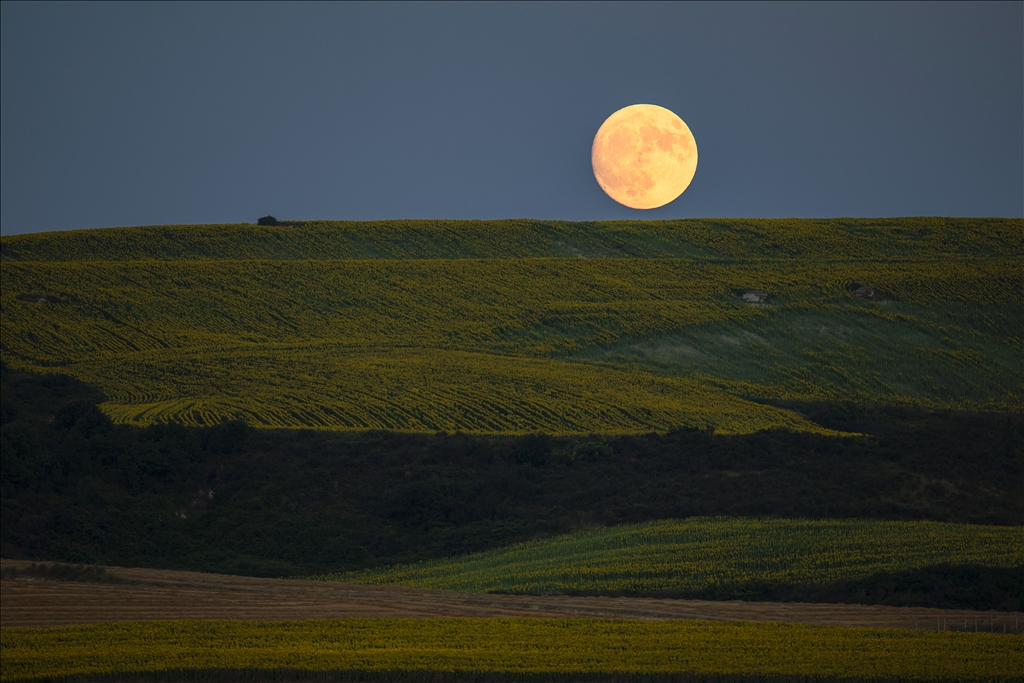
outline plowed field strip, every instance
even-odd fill
[[[181,619],[282,620],[366,617],[414,618],[447,617],[595,617],[625,619],[686,619],[772,621],[871,627],[936,629],[941,618],[949,628],[979,628],[1001,630],[1004,621],[1011,632],[1017,623],[1024,623],[1024,614],[832,604],[762,603],[659,599],[503,595],[258,578],[160,570],[109,568],[107,573],[142,584],[97,584],[20,580],[0,581],[0,627],[30,626],[38,627],[113,621],[139,621]],[[2,566],[28,566],[27,562],[4,560]]]

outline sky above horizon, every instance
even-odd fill
[[[625,4],[29,3],[3,2],[0,71],[0,230],[1,234],[129,225],[253,222],[258,218],[362,220],[410,218],[599,220],[704,217],[1024,216],[1024,3],[799,3]],[[637,211],[617,204],[601,191],[590,167],[590,147],[597,129],[616,109],[635,103],[657,104],[676,112],[691,128],[700,154],[695,177],[682,197],[660,209]]]

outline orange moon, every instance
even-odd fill
[[[597,132],[592,145],[592,166],[597,181],[603,190],[615,201],[633,209],[651,209],[663,206],[678,198],[689,185],[694,175],[698,158],[695,140],[689,128],[675,113],[662,107],[648,104],[637,104],[620,109],[607,118]]]

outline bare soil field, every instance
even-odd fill
[[[0,627],[39,627],[100,622],[182,619],[283,620],[350,618],[511,617],[591,617],[625,619],[688,619],[773,621],[871,627],[995,631],[1019,632],[1024,625],[1024,613],[1014,613],[856,605],[623,598],[504,595],[259,578],[178,571],[108,567],[106,574],[135,583],[82,583],[19,579],[0,581]],[[0,567],[24,568],[32,563],[25,561],[1,560]]]

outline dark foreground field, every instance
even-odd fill
[[[245,577],[164,570],[113,568],[103,572],[116,582],[102,583],[66,582],[39,580],[6,580],[0,583],[0,627],[38,627],[113,621],[135,621],[191,619],[282,620],[355,618],[518,617],[554,618],[579,617],[622,619],[700,619],[718,621],[766,621],[884,628],[971,631],[1019,632],[1024,623],[1024,613],[857,605],[555,596],[520,596]],[[4,571],[31,566],[29,562],[2,560]]]

